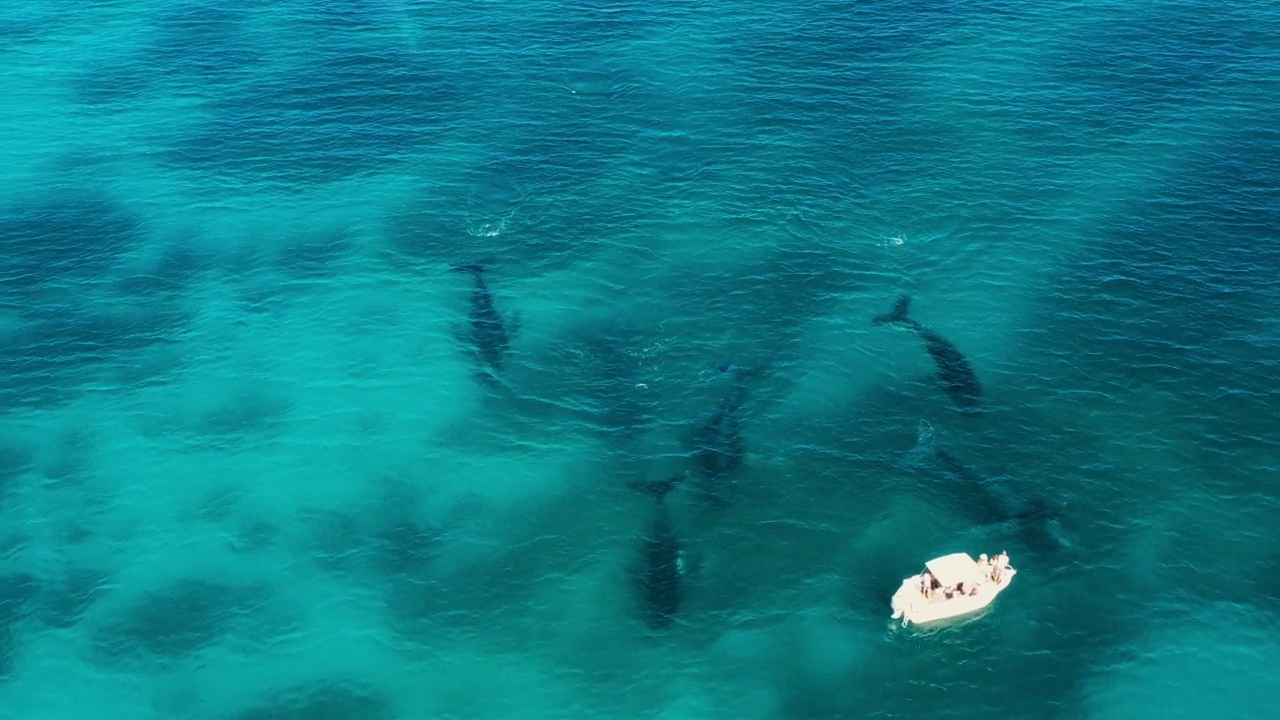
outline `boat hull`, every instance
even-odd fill
[[[892,619],[901,618],[904,626],[910,623],[923,625],[971,615],[984,609],[993,603],[998,594],[1006,589],[1017,572],[1009,567],[999,582],[988,580],[978,585],[978,592],[973,595],[958,595],[946,599],[939,590],[933,597],[926,597],[921,591],[923,575],[918,575],[905,579],[891,601],[893,612]]]

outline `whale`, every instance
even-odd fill
[[[486,266],[493,263],[492,257],[450,267],[450,273],[470,273],[474,278],[468,321],[468,332],[464,334],[487,377],[502,372],[505,357],[509,352],[511,342],[518,330],[518,318],[504,319],[495,306],[493,296],[484,278]]]
[[[684,581],[689,568],[684,548],[674,528],[666,502],[666,497],[683,479],[676,477],[650,484],[645,488],[654,496],[656,503],[655,513],[642,537],[641,561],[637,578],[640,602],[646,624],[654,630],[669,626],[675,619],[685,595]]]
[[[695,434],[692,443],[692,459],[699,481],[699,494],[716,506],[731,503],[734,486],[745,456],[740,414],[747,397],[747,388],[744,380],[760,372],[759,368],[748,368],[728,362],[717,366],[720,371],[732,375],[735,385],[720,402],[716,409]]]
[[[910,328],[922,339],[937,368],[937,374],[946,391],[961,410],[972,411],[977,408],[982,392],[980,383],[971,365],[955,345],[937,333],[927,328],[909,316],[911,297],[904,295],[899,298],[891,312],[874,317],[872,325],[898,324]]]
[[[933,466],[951,480],[949,494],[960,500],[965,513],[981,526],[1012,523],[1018,534],[1030,548],[1048,552],[1064,549],[1073,545],[1061,526],[1061,511],[1040,494],[1021,496],[1003,482],[985,477],[937,442],[933,428],[927,421],[921,420],[918,425],[916,445],[904,456],[908,466]]]

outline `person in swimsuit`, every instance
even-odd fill
[[[993,578],[996,582],[1001,582],[1004,569],[1008,567],[1008,557],[1006,552],[1002,550],[1001,554],[996,557],[995,568]]]

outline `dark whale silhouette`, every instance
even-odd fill
[[[513,318],[507,323],[495,307],[492,295],[484,279],[485,266],[493,262],[493,258],[484,258],[473,262],[452,267],[450,272],[473,273],[474,280],[469,317],[469,339],[475,351],[478,361],[492,373],[500,373],[511,341],[518,330],[518,319]]]
[[[638,573],[638,587],[645,621],[651,628],[658,629],[671,625],[684,597],[683,581],[688,569],[684,549],[674,529],[665,501],[666,495],[680,483],[680,477],[649,484],[646,489],[655,496],[657,505],[655,515],[642,539],[642,563]]]
[[[912,329],[924,340],[926,348],[936,365],[939,378],[955,403],[964,411],[976,409],[981,395],[981,387],[974,371],[968,361],[952,343],[908,316],[911,297],[904,295],[898,299],[892,311],[874,318],[873,325],[902,324]]]
[[[745,455],[740,418],[740,411],[747,397],[746,378],[759,373],[759,369],[750,369],[725,362],[717,368],[721,371],[732,374],[735,382],[733,389],[722,400],[713,414],[694,436],[692,457],[701,481],[700,494],[716,504],[726,504],[731,501],[733,485]]]
[[[984,477],[936,442],[933,429],[927,422],[922,420],[919,426],[916,445],[908,455],[911,464],[919,465],[933,462],[954,481],[955,496],[962,501],[965,512],[980,525],[990,525],[1013,522],[1018,533],[1030,548],[1046,552],[1062,549],[1071,545],[1060,525],[1060,513],[1042,494],[1022,498],[1004,483]]]

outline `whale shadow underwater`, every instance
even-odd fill
[[[903,464],[909,467],[926,468],[945,476],[949,482],[943,486],[951,497],[958,501],[964,512],[981,527],[1012,523],[1018,535],[1031,550],[1047,553],[1057,552],[1074,546],[1061,524],[1061,510],[1040,493],[1020,495],[1005,482],[983,476],[937,442],[935,431],[927,421],[920,420],[915,445],[904,457]]]
[[[635,584],[643,620],[652,629],[661,629],[673,624],[686,594],[684,582],[689,571],[689,566],[683,544],[674,527],[666,501],[667,496],[683,479],[676,477],[644,485],[643,489],[652,494],[655,501],[654,514],[641,538],[641,551],[639,561],[634,570]]]
[[[733,387],[722,399],[715,410],[686,443],[692,463],[696,482],[692,493],[712,507],[721,508],[731,505],[736,498],[736,486],[745,456],[745,448],[742,435],[741,412],[749,394],[746,380],[764,373],[763,367],[748,367],[726,362],[717,366],[718,370],[732,377]]]
[[[890,312],[875,317],[871,323],[876,326],[891,324],[902,325],[914,331],[924,342],[927,351],[935,363],[938,377],[946,391],[958,407],[965,412],[977,412],[982,394],[982,389],[975,372],[969,362],[954,344],[909,316],[911,297],[903,294]]]
[[[520,320],[518,315],[512,314],[506,319],[497,309],[491,292],[485,280],[485,269],[495,261],[491,256],[471,262],[453,266],[449,271],[455,273],[471,273],[474,279],[466,328],[458,328],[455,332],[459,339],[470,347],[470,352],[477,365],[478,374],[482,380],[493,383],[499,381],[511,344],[519,330]]]

